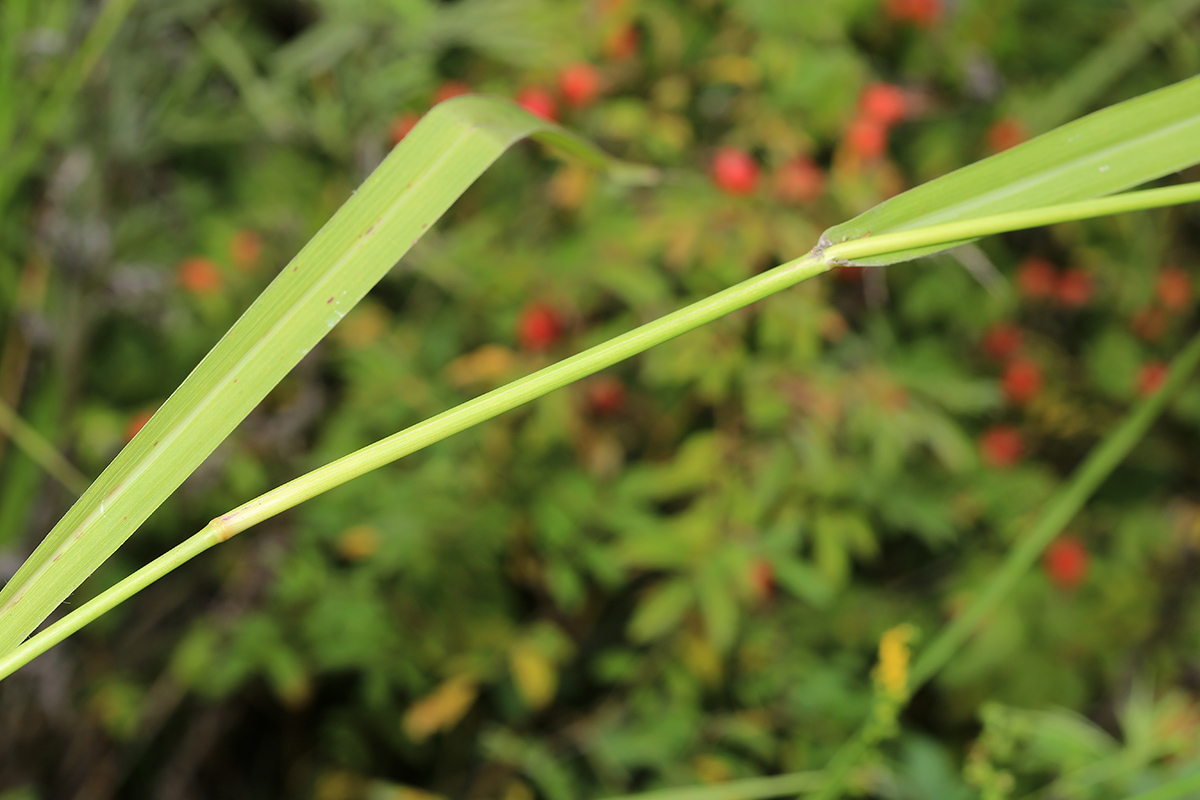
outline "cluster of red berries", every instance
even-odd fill
[[[521,313],[517,323],[516,336],[519,346],[527,352],[542,353],[554,348],[561,340],[567,329],[563,314],[553,306],[543,302],[529,304]],[[626,400],[625,386],[619,378],[605,374],[594,379],[587,384],[585,391],[586,406],[590,413],[597,418],[611,417],[621,412],[624,408]]]
[[[888,16],[895,21],[908,23],[922,27],[930,27],[938,22],[942,14],[942,0],[887,0],[885,10]]]
[[[989,327],[982,340],[982,349],[988,357],[1003,364],[1002,386],[1006,400],[1016,407],[1027,404],[1039,395],[1043,387],[1043,374],[1037,363],[1021,355],[1022,335],[1018,327],[1007,321]],[[1090,301],[1093,290],[1090,275],[1079,269],[1059,271],[1045,258],[1028,257],[1018,266],[1016,281],[1019,293],[1027,299],[1056,301],[1066,308],[1080,308]],[[1151,324],[1165,326],[1165,315],[1181,312],[1190,307],[1194,295],[1190,275],[1176,267],[1168,267],[1160,273],[1156,286],[1156,303],[1134,317],[1133,329],[1144,338],[1153,339],[1162,334],[1161,327],[1151,328]],[[1020,431],[1009,425],[997,425],[986,431],[980,440],[980,450],[985,463],[995,467],[1009,467],[1021,460],[1025,450]],[[1135,390],[1140,396],[1148,396],[1159,390],[1168,375],[1169,366],[1159,361],[1151,361],[1142,365],[1136,377]],[[1150,311],[1162,317],[1159,323]]]
[[[1065,308],[1077,309],[1087,305],[1091,300],[1094,290],[1093,282],[1089,273],[1079,268],[1072,268],[1060,272],[1048,259],[1032,256],[1025,259],[1019,264],[1016,275],[1017,291],[1026,299],[1038,301],[1053,300]]]
[[[225,277],[220,265],[212,259],[204,256],[191,256],[180,261],[176,267],[176,278],[180,286],[190,294],[201,296],[217,294],[224,287]],[[263,248],[261,236],[255,231],[250,229],[241,229],[234,234],[229,243],[229,261],[240,270],[244,272],[252,272],[259,264]]]
[[[1006,321],[991,326],[985,333],[982,342],[982,349],[988,357],[1004,365],[1001,382],[1006,399],[1010,404],[1020,406],[1029,403],[1041,392],[1044,383],[1041,369],[1035,361],[1021,354],[1023,337],[1019,327]],[[985,432],[980,440],[981,455],[985,463],[995,468],[1006,468],[1018,463],[1025,453],[1025,443],[1018,429],[1010,425],[996,425]]]
[[[983,350],[990,358],[1004,365],[1002,384],[1006,399],[1013,405],[1024,405],[1036,397],[1040,392],[1043,385],[1043,377],[1040,367],[1032,360],[1020,354],[1023,337],[1019,328],[1010,322],[1001,322],[992,326],[985,332],[982,343]]]
[[[910,103],[903,89],[887,83],[873,83],[866,87],[859,99],[857,113],[847,128],[844,145],[850,153],[858,158],[869,161],[879,159],[886,150],[891,128],[910,115]]]
[[[393,119],[390,128],[390,136],[393,147],[401,142],[421,119],[421,115],[410,110],[399,114]],[[463,81],[450,80],[442,83],[434,92],[431,98],[431,105],[435,105],[458,96],[469,94],[472,90],[470,86]]]
[[[910,104],[905,92],[898,87],[883,83],[875,83],[866,87],[859,101],[857,114],[848,126],[843,146],[858,159],[871,160],[879,159],[886,150],[890,130],[895,124],[910,116]],[[758,189],[762,171],[752,155],[737,147],[722,147],[715,152],[710,165],[710,174],[715,185],[725,193],[733,195],[750,195]],[[793,158],[781,166],[773,176],[774,192],[780,201],[795,204],[811,203],[825,191],[825,173],[811,158],[802,155]]]
[[[1193,301],[1194,291],[1191,278],[1188,273],[1178,267],[1168,266],[1161,271],[1156,282],[1154,300],[1135,314],[1131,321],[1133,332],[1146,341],[1151,342],[1158,340],[1166,330],[1170,318],[1178,315],[1190,308]]]
[[[814,201],[825,191],[825,174],[813,160],[806,156],[797,156],[784,163],[773,175],[774,192],[780,201],[792,204],[805,204]],[[731,195],[742,196],[754,193],[760,184],[761,169],[753,157],[745,151],[735,147],[722,147],[715,152],[710,165],[710,174],[715,185],[722,191]]]
[[[1014,405],[1023,405],[1035,398],[1040,393],[1043,383],[1041,368],[1035,362],[1019,353],[1022,341],[1021,330],[1011,323],[1001,322],[989,328],[985,333],[982,344],[985,354],[1004,365],[1002,385],[1007,400]]]
[[[593,65],[583,62],[568,65],[560,70],[557,77],[557,93],[543,86],[530,86],[520,89],[515,97],[517,103],[531,113],[550,121],[558,121],[560,97],[570,108],[580,109],[590,106],[602,94],[603,82],[600,72]],[[392,120],[390,133],[393,146],[404,139],[421,118],[416,112],[403,112]],[[472,87],[460,81],[446,81],[437,88],[432,97],[433,105],[458,96],[470,93]]]

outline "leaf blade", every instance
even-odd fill
[[[649,180],[652,171],[616,162],[582,139],[503,100],[466,95],[438,105],[423,119],[283,270],[44,539],[0,593],[0,654],[14,648],[145,520],[321,338],[367,293],[487,167],[515,142],[531,136],[613,172],[618,179],[630,182]]]
[[[1102,110],[998,154],[917,187],[880,204],[853,219],[828,229],[820,239],[824,247],[869,236],[908,230],[984,216],[1102,196],[1150,181],[1200,162],[1200,75]],[[849,260],[857,266],[881,266],[928,255],[968,241]]]

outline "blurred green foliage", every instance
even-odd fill
[[[965,604],[1069,471],[1117,419],[1192,329],[1199,225],[1192,207],[1014,234],[885,271],[845,269],[787,292],[327,494],[204,557],[0,686],[4,751],[35,754],[0,768],[0,787],[37,796],[188,796],[417,797],[414,787],[451,796],[568,799],[821,768],[876,703],[869,674],[882,633],[907,620],[928,634]],[[1198,3],[815,0],[355,0],[137,3],[37,161],[0,217],[0,394],[93,476],[380,159],[401,129],[455,84],[507,96],[548,88],[563,122],[621,157],[667,167],[663,186],[627,193],[529,146],[500,161],[84,589],[98,591],[248,497],[463,400],[808,250],[824,227],[1056,122],[1064,104],[1089,111],[1200,71]],[[1082,576],[1047,562],[899,718],[899,735],[858,772],[857,787],[874,797],[1120,797],[1197,758],[1200,626],[1193,579],[1200,560],[1200,503],[1196,491],[1200,387],[1194,383],[1070,529],[1085,546]],[[22,80],[0,83],[0,149],[32,141],[28,123],[98,10],[76,0],[5,0],[4,61]],[[9,445],[0,460],[0,534],[9,571],[71,500]],[[882,84],[900,88],[904,120],[882,127],[885,153],[869,152],[867,97]],[[732,192],[708,173],[717,148],[741,149],[758,169],[749,191]],[[595,68],[599,96],[572,106],[560,71],[578,62]],[[817,166],[820,183],[796,188],[795,163]],[[1036,387],[1011,376],[1014,360],[1035,366]],[[1016,434],[1017,451],[996,451],[997,427]],[[533,309],[554,321],[529,334]],[[1139,28],[1168,13],[1176,25]],[[1018,344],[996,345],[1006,325]]]

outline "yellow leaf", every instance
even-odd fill
[[[443,796],[410,786],[399,784],[393,784],[380,781],[374,781],[368,796],[373,800],[444,800]]]
[[[732,773],[727,763],[719,757],[711,754],[703,754],[696,757],[693,761],[693,769],[700,780],[707,784],[713,784],[726,782],[732,778]]]
[[[692,632],[688,632],[682,641],[682,660],[687,669],[707,687],[714,687],[719,684],[723,671],[720,655],[710,642],[705,638]]]
[[[548,192],[552,201],[556,206],[569,210],[577,209],[583,204],[591,190],[594,180],[594,171],[582,166],[568,163],[560,167],[552,178],[548,187]]]
[[[494,382],[506,376],[511,372],[516,361],[515,354],[508,348],[494,344],[489,344],[456,358],[447,365],[446,374],[451,383],[459,387],[465,387],[478,382]]]
[[[336,339],[346,347],[353,349],[367,346],[375,342],[386,333],[389,325],[390,315],[387,308],[365,299],[338,325],[333,334]]]
[[[761,77],[760,71],[757,64],[749,58],[737,55],[723,55],[711,59],[704,65],[710,81],[717,83],[726,83],[741,86],[752,86],[758,83]]]
[[[355,525],[345,530],[338,539],[336,546],[339,555],[349,561],[360,561],[372,555],[379,549],[379,532],[369,525]]]
[[[557,672],[555,664],[538,648],[530,642],[519,642],[512,647],[509,654],[510,670],[517,688],[528,706],[535,711],[544,707],[552,700],[557,688]]]
[[[505,789],[502,796],[502,800],[535,800],[536,795],[527,783],[517,778],[512,781]]]
[[[433,734],[451,728],[459,722],[469,709],[478,695],[478,685],[474,678],[467,676],[457,676],[444,682],[434,691],[411,706],[403,718],[403,727],[406,734],[415,742],[422,742]]]

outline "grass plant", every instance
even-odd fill
[[[30,634],[151,515],[317,343],[347,314],[494,161],[512,145],[528,136],[607,173],[619,183],[634,186],[656,181],[658,172],[613,161],[583,139],[500,98],[462,96],[435,106],[263,293],[46,537],[0,594],[0,678],[5,677],[79,629],[204,551],[306,500],[838,266],[884,266],[926,256],[999,233],[1199,201],[1200,183],[1126,191],[1200,163],[1200,78],[1192,78],[1079,119],[1014,148],[901,194],[823,234],[810,252],[319,467],[216,517],[203,530],[38,633]],[[1178,353],[1163,387],[1141,402],[1096,446],[967,608],[919,651],[906,680],[909,695],[945,666],[1143,436],[1200,362],[1199,336]],[[645,796],[666,800],[767,797],[812,790],[825,799],[843,795],[850,771],[878,741],[869,727],[841,751],[825,772],[741,782],[718,788],[661,792]],[[81,477],[1,404],[0,425],[67,485],[78,485]],[[90,43],[66,72],[62,90],[69,98],[129,3],[109,3]],[[1183,798],[1196,789],[1193,775],[1137,797]],[[55,100],[35,126],[38,144],[48,136],[62,103]],[[0,205],[16,180],[4,171],[0,176]],[[19,169],[32,157],[21,150]]]

